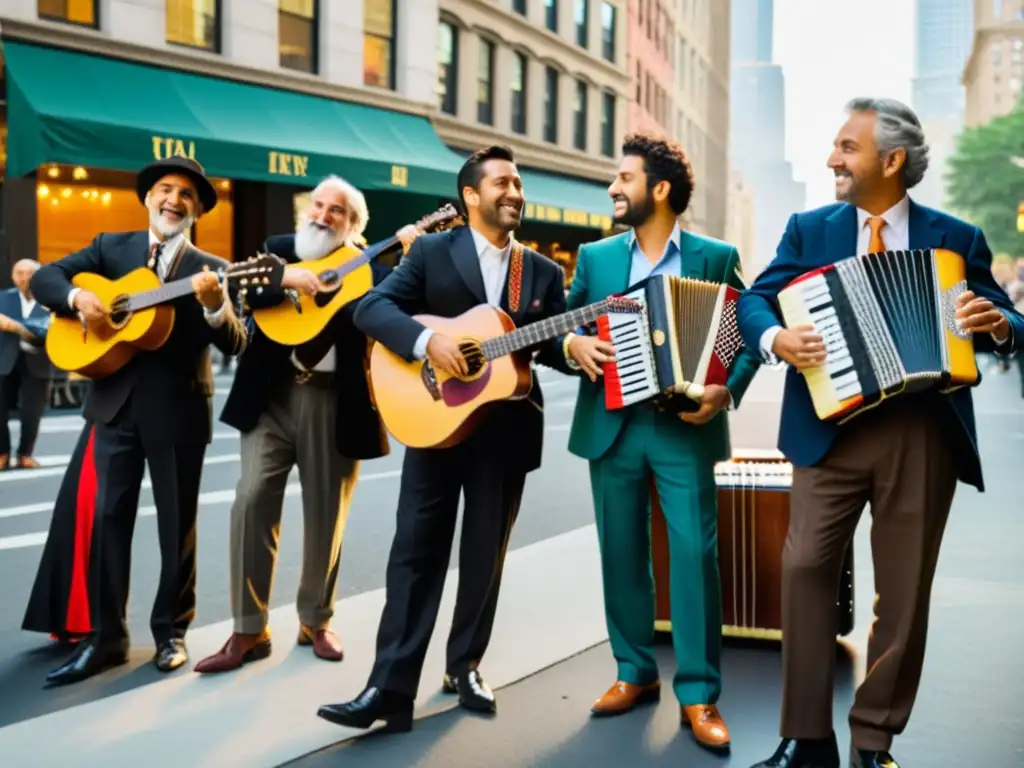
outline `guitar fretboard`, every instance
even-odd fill
[[[324,281],[331,281],[343,278],[356,269],[368,263],[378,256],[399,244],[398,237],[393,236],[385,240],[368,247],[357,256],[337,269],[325,271],[318,276]]]
[[[132,295],[129,300],[129,307],[131,311],[138,311],[173,300],[193,292],[192,281],[190,277],[163,284],[158,288]]]
[[[591,322],[607,312],[610,302],[605,300],[524,326],[501,336],[489,339],[481,345],[482,352],[487,360],[493,360],[565,334]]]

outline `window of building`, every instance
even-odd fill
[[[443,21],[439,24],[438,33],[438,78],[437,91],[439,108],[444,112],[452,115],[456,114],[458,73],[457,60],[458,31],[450,22]]]
[[[480,37],[478,56],[477,93],[477,121],[483,124],[493,125],[494,76],[495,54],[495,45],[490,41]]]
[[[511,130],[522,135],[526,133],[526,93],[528,85],[527,80],[527,62],[525,54],[518,52],[514,52],[511,82]]]
[[[588,85],[583,81],[577,80],[576,85],[576,92],[574,108],[574,148],[581,150],[586,151],[587,147],[588,109]]]
[[[279,46],[279,61],[281,67],[315,74],[318,70],[318,30],[319,4],[318,0],[279,0],[278,26]]]
[[[543,133],[543,140],[552,143],[557,143],[558,125],[558,92],[559,78],[557,70],[550,66],[545,68],[544,116]]]
[[[615,55],[616,19],[617,9],[610,2],[604,1],[602,7],[602,55],[608,62],[615,62]]]
[[[166,39],[168,43],[218,52],[220,48],[220,0],[167,0],[165,7]]]
[[[635,102],[642,105],[643,85],[643,74],[641,62],[637,58],[636,65],[636,70],[635,81],[636,85]]]
[[[97,28],[98,6],[99,0],[37,0],[37,13],[40,18]]]
[[[576,41],[578,45],[584,48],[588,48],[589,25],[588,21],[589,11],[589,0],[575,0],[574,11],[574,21],[576,33]]]
[[[514,12],[524,16],[528,15],[527,6],[527,0],[513,0],[512,7]]]
[[[615,149],[614,145],[615,127],[615,95],[606,91],[602,96],[601,139],[601,153],[608,157],[613,157]]]
[[[394,89],[395,0],[364,0],[364,84],[389,89]]]
[[[545,0],[546,5],[545,12],[545,24],[548,30],[557,33],[558,31],[558,0]]]

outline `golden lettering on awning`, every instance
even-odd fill
[[[177,156],[196,160],[196,150],[194,141],[187,141],[181,138],[170,136],[163,136],[155,135],[151,137],[153,158],[156,160],[162,160],[173,156]]]
[[[391,168],[391,184],[394,186],[407,187],[408,183],[408,168],[404,166],[392,165]]]
[[[308,156],[279,151],[269,151],[268,156],[268,172],[272,175],[303,177],[307,175],[309,161]]]

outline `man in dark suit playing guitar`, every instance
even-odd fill
[[[143,266],[155,270],[162,281],[191,276],[196,299],[186,296],[173,301],[175,316],[172,333],[158,350],[137,352],[130,361],[111,375],[94,380],[84,407],[85,418],[95,422],[94,450],[98,489],[92,558],[92,633],[77,646],[70,660],[47,676],[48,684],[74,683],[127,660],[129,641],[125,618],[129,587],[131,545],[143,475],[148,463],[155,503],[162,565],[150,626],[156,643],[155,664],[162,672],[176,669],[188,660],[183,637],[195,614],[195,529],[202,465],[212,429],[211,402],[213,387],[209,348],[211,342],[226,354],[239,355],[247,338],[214,271],[228,263],[196,249],[185,235],[198,218],[217,204],[216,192],[197,162],[175,156],[147,166],[138,174],[137,195],[149,211],[149,231],[98,235],[89,245],[59,261],[40,268],[31,281],[32,293],[55,313],[72,316],[76,311],[91,325],[109,322],[106,307],[94,293],[72,286],[72,278],[84,272],[115,280]]]
[[[299,466],[303,500],[303,562],[298,591],[299,645],[311,645],[315,656],[337,662],[343,658],[342,643],[330,627],[345,525],[357,480],[360,460],[377,458],[388,454],[387,436],[371,402],[365,370],[366,338],[351,322],[358,300],[345,305],[315,339],[297,346],[285,346],[270,339],[255,322],[251,341],[242,358],[220,420],[241,431],[242,471],[231,513],[230,594],[234,631],[219,652],[197,663],[195,672],[208,673],[235,670],[248,661],[265,658],[272,652],[267,613],[277,557],[277,539],[286,485],[291,467]],[[312,192],[310,206],[293,234],[272,236],[263,249],[288,261],[280,289],[265,286],[261,292],[246,291],[243,302],[254,311],[288,302],[283,288],[314,295],[319,291],[318,277],[301,262],[315,261],[360,239],[369,217],[364,196],[348,182],[333,176],[322,181]],[[376,284],[391,270],[376,260],[369,262]]]
[[[535,375],[529,398],[495,403],[468,438],[450,448],[405,450],[395,535],[386,574],[387,600],[378,632],[376,660],[366,689],[352,702],[321,706],[318,715],[337,724],[364,729],[381,719],[393,730],[409,730],[423,663],[441,600],[461,494],[465,496],[456,607],[447,647],[446,692],[457,692],[462,707],[486,713],[495,712],[495,700],[477,668],[489,642],[497,604],[502,566],[511,530],[520,505],[526,474],[540,466],[544,426],[541,393]],[[556,263],[518,244],[510,235],[519,227],[524,203],[522,184],[510,150],[494,146],[471,155],[457,177],[459,196],[468,214],[469,226],[418,238],[394,272],[364,298],[356,314],[355,325],[406,361],[428,358],[435,367],[453,375],[467,375],[467,362],[455,339],[429,331],[410,315],[429,314],[452,318],[484,303],[503,309],[520,326],[565,312],[564,273]],[[538,362],[567,371],[559,340],[541,346]]]
[[[14,287],[0,292],[0,471],[10,466],[27,469],[41,466],[32,456],[42,416],[49,401],[53,369],[44,347],[49,312],[33,297],[29,288],[30,279],[39,266],[38,261],[23,259],[15,263],[12,273]],[[21,429],[16,461],[12,461],[8,425],[8,396],[13,396],[15,388],[18,393]]]

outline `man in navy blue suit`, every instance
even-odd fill
[[[44,347],[50,312],[36,301],[29,288],[29,281],[40,265],[32,259],[22,259],[15,264],[12,273],[14,287],[0,292],[0,471],[11,466],[21,468],[38,468],[40,464],[32,457],[41,419],[50,395],[52,367]],[[12,397],[17,391],[21,423],[21,431],[16,460],[12,460],[10,438],[8,427],[8,397]]]
[[[899,768],[889,753],[893,737],[905,729],[915,699],[923,664],[931,588],[944,529],[958,479],[984,490],[970,390],[898,396],[840,426],[817,418],[801,370],[822,364],[826,347],[812,325],[784,329],[776,294],[798,275],[850,256],[886,250],[945,248],[966,258],[968,288],[957,300],[957,317],[973,337],[975,351],[1009,355],[1024,343],[1024,321],[991,276],[991,252],[979,228],[913,202],[906,194],[925,176],[929,152],[919,120],[908,107],[891,99],[855,99],[846,106],[850,117],[837,134],[828,165],[834,172],[837,203],[790,217],[774,260],[739,300],[739,327],[748,346],[760,349],[769,363],[788,362],[778,447],[794,465],[790,526],[783,553],[783,694],[780,745],[774,755],[754,768],[839,768],[840,760],[832,720],[837,598],[842,560],[866,504],[872,506],[872,545],[877,595],[876,618],[869,641],[866,678],[858,689],[849,717],[852,739],[850,765],[854,768]]]

